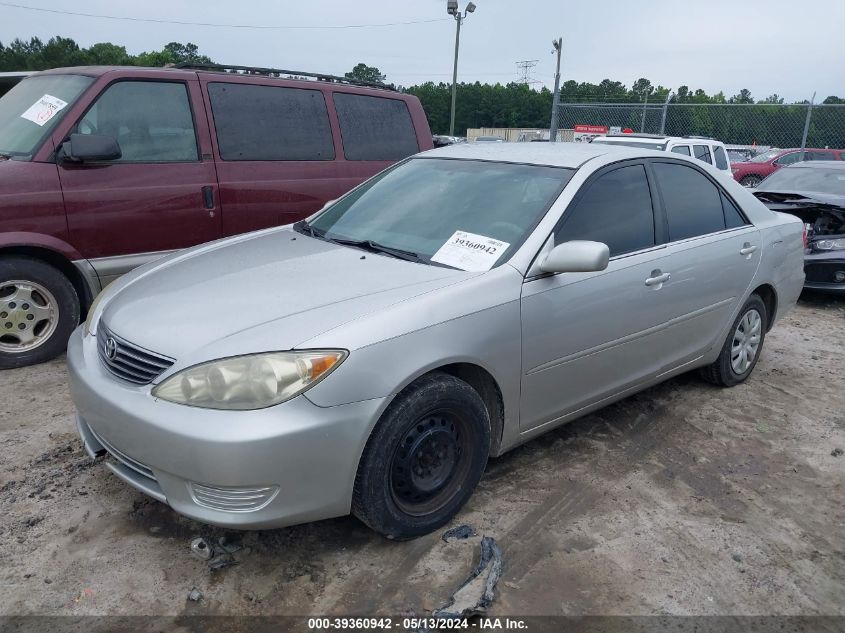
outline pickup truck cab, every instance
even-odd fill
[[[337,77],[312,75],[313,79],[280,79],[287,71],[234,67],[152,68],[121,67],[80,67],[49,70],[28,76],[0,99],[0,369],[46,361],[64,351],[69,335],[103,287],[131,269],[179,249],[228,236],[298,221],[398,160],[432,147],[432,136],[419,99],[378,86],[355,84]]]

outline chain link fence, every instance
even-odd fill
[[[845,149],[845,104],[714,104],[676,103],[639,104],[597,103],[564,103],[559,106],[559,128],[573,128],[584,125],[601,126],[642,133],[663,134],[675,136],[697,135],[711,137],[730,145],[752,145],[786,148],[800,147],[807,126],[806,147]]]

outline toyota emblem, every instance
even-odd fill
[[[105,341],[105,349],[104,349],[106,357],[110,360],[114,360],[116,355],[118,346],[117,342],[114,338],[110,337]]]

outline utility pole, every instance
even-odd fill
[[[560,82],[560,69],[562,50],[562,37],[553,41],[554,53],[556,52],[557,56],[555,80],[554,87],[553,102],[550,126],[549,142],[557,142],[557,133],[559,121]]]
[[[456,31],[453,72],[449,135],[454,136],[456,98],[456,87],[459,49],[460,33],[461,24],[468,14],[475,11],[476,5],[472,2],[468,3],[463,14],[458,9],[458,0],[447,0],[447,13],[455,18],[456,22]]]
[[[802,138],[801,145],[801,161],[805,160],[805,150],[811,118],[813,105],[815,100],[816,92],[815,91],[812,97],[808,106]]]

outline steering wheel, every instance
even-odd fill
[[[508,241],[512,243],[523,235],[523,229],[513,223],[506,221],[495,221],[490,226],[490,231],[495,235],[497,239],[502,239],[502,241]],[[507,235],[509,239],[503,239],[500,235]]]

